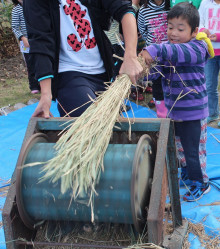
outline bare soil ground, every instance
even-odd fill
[[[31,94],[28,81],[26,66],[21,54],[22,53],[18,53],[16,56],[5,59],[7,58],[0,59],[0,109],[3,110],[7,110],[6,113],[10,112],[15,110],[14,105],[18,103],[27,104],[29,100],[34,99],[39,99],[39,94],[35,95]]]
[[[25,64],[21,54],[19,53],[17,56],[9,58],[4,58],[0,60],[0,66],[1,70],[0,71],[0,79],[1,83],[6,81],[6,79],[10,79],[21,78],[27,77],[27,73]]]

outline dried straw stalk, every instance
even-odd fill
[[[204,225],[201,223],[196,223],[196,224],[189,221],[187,234],[185,238],[184,243],[182,248],[185,249],[189,249],[190,247],[190,242],[188,241],[188,237],[189,233],[193,233],[196,237],[197,236],[200,242],[202,247],[208,249],[213,249],[220,248],[220,235],[215,237],[207,235],[205,231]]]
[[[84,196],[88,193],[90,198],[88,204],[92,204],[91,200],[93,199],[95,191],[95,185],[99,180],[100,174],[104,169],[103,163],[104,155],[108,146],[112,133],[113,128],[115,123],[118,119],[121,106],[124,106],[124,99],[129,97],[131,85],[132,83],[127,75],[122,75],[116,78],[115,82],[108,86],[106,91],[99,95],[81,116],[66,129],[62,132],[63,134],[56,144],[55,149],[57,152],[56,156],[46,163],[42,171],[45,175],[39,180],[42,181],[50,179],[53,183],[61,179],[61,192],[63,193],[72,188],[72,197],[75,198],[79,195]],[[141,63],[145,64],[143,59],[140,58]]]
[[[123,249],[163,249],[163,248],[159,246],[152,243],[145,243],[141,244],[138,244],[130,246],[126,248]]]
[[[104,156],[110,140],[115,122],[118,121],[121,105],[125,111],[124,99],[129,97],[131,85],[132,83],[127,75],[120,75],[112,84],[107,86],[107,90],[98,96],[82,115],[74,122],[67,127],[68,129],[63,129],[61,137],[55,145],[56,156],[45,164],[42,171],[45,175],[39,181],[50,180],[54,183],[59,180],[61,180],[61,192],[64,193],[71,188],[72,192],[72,198],[75,198],[79,195],[84,197],[87,195],[89,198],[88,205],[92,203],[93,198],[96,193],[95,186],[98,183],[101,173],[104,169],[103,162]],[[143,71],[142,77],[147,76],[148,78],[149,70],[142,57],[137,57],[144,70]],[[150,67],[156,68],[156,64]]]
[[[128,97],[131,85],[131,81],[127,75],[122,75],[117,78],[115,82],[110,85],[107,90],[98,96],[96,100],[90,105],[84,113],[71,124],[68,130],[65,130],[63,134],[55,146],[57,153],[57,155],[46,164],[43,169],[44,175],[40,181],[50,179],[53,183],[61,179],[61,192],[65,193],[68,189],[72,189],[73,198],[75,198],[79,195],[85,195],[89,190],[92,197],[95,192],[95,184],[99,181],[101,170],[104,170],[103,161],[104,155],[110,139],[115,122],[118,120],[120,107],[123,105],[124,99]]]
[[[124,99],[129,97],[131,85],[132,83],[127,75],[120,75],[112,84],[107,86],[107,90],[98,96],[95,100],[90,100],[93,102],[81,116],[74,122],[65,129],[61,133],[63,134],[55,145],[56,155],[52,159],[45,164],[42,170],[44,174],[40,181],[48,180],[48,179],[54,183],[61,179],[61,193],[65,193],[68,189],[72,189],[72,197],[74,200],[78,196],[89,197],[88,205],[90,204],[93,210],[93,202],[94,194],[96,194],[95,187],[99,180],[101,172],[104,170],[103,159],[111,137],[114,124],[118,121],[121,105],[125,111]],[[148,79],[149,69],[141,55],[138,59],[144,69],[143,72],[142,77],[147,76]],[[150,66],[160,73],[156,68],[156,63]],[[178,96],[178,97],[175,103],[183,96]],[[36,163],[28,166],[33,166],[40,163]],[[92,213],[92,222],[93,220],[93,211]]]
[[[0,197],[6,197],[9,189],[9,185],[11,181],[10,179],[6,181],[5,181],[1,179],[0,180]]]

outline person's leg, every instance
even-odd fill
[[[184,200],[189,201],[194,201],[200,199],[202,196],[210,191],[210,187],[208,181],[208,177],[206,173],[206,139],[207,135],[206,130],[207,126],[206,119],[202,120],[179,122],[175,122],[175,133],[180,137],[181,143],[183,147],[184,152],[187,166],[186,168],[189,179],[192,181],[189,190],[183,197]]]
[[[201,168],[199,157],[199,148],[201,131],[201,127],[200,120],[194,120],[196,121],[175,122],[175,134],[180,137],[180,140],[183,147],[185,157],[188,176],[190,180],[203,182],[203,178]]]
[[[34,73],[34,69],[31,62],[30,61],[30,55],[27,53],[23,53],[25,58],[27,68],[28,76],[29,83],[29,87],[31,91],[36,91],[32,93],[38,93],[40,89],[39,83],[38,82],[35,78]]]
[[[163,93],[162,86],[162,81],[161,83],[162,77],[160,77],[156,80],[152,81],[153,83],[152,87],[153,93],[153,98],[155,103],[157,115],[158,118],[166,118],[167,114],[167,109],[165,105]]]
[[[80,108],[68,115],[72,117],[77,117],[81,115],[88,107],[92,103],[90,97],[95,100],[96,96],[96,92],[105,90],[105,85],[102,83],[105,81],[100,78],[94,76],[82,74],[78,74],[74,72],[65,72],[59,74],[59,85],[57,97],[58,105],[58,109],[61,117],[77,108]]]
[[[208,183],[209,181],[209,180],[208,176],[206,172],[207,158],[206,148],[207,138],[207,119],[203,119],[202,121],[201,119],[201,132],[199,146],[199,157],[201,169],[202,170],[203,180],[204,183]]]
[[[206,64],[205,69],[206,84],[207,88],[208,100],[209,116],[207,120],[208,123],[214,120],[218,119],[219,114],[218,95],[218,82],[219,66],[219,62],[220,56],[216,56],[212,59],[209,59]]]
[[[191,181],[189,180],[187,171],[186,162],[183,146],[182,147],[181,141],[179,136],[175,136],[175,141],[177,152],[177,158],[179,163],[180,169],[180,177],[179,185],[181,186],[190,185],[191,183]]]

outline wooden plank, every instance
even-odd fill
[[[170,121],[165,119],[161,121],[161,125],[157,145],[157,151],[155,164],[153,180],[150,201],[148,215],[147,219],[148,235],[148,241],[155,244],[160,245],[163,239],[163,222],[165,207],[166,198],[167,190],[167,182],[166,163],[167,143],[168,139],[169,127]]]

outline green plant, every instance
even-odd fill
[[[0,6],[0,26],[1,34],[2,32],[7,34],[8,32],[8,27],[10,27],[11,19],[11,14],[13,6],[13,4],[11,3],[6,2],[4,3],[5,2],[2,3],[1,1]]]

